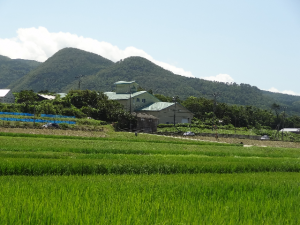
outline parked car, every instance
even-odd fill
[[[264,140],[270,140],[270,137],[268,135],[264,135],[259,139]]]
[[[195,133],[194,133],[190,131],[186,132],[182,135],[185,136],[195,136]]]
[[[41,126],[44,128],[59,128],[59,125],[56,123],[48,123]]]

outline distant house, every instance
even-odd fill
[[[288,132],[300,134],[300,128],[283,128],[285,129],[281,129],[280,132]]]
[[[124,109],[131,112],[144,113],[152,115],[158,119],[158,123],[170,124],[176,123],[190,123],[193,117],[193,113],[178,103],[170,102],[162,102],[154,96],[146,91],[137,91],[139,85],[134,81],[119,81],[114,83],[115,87],[115,92],[105,92],[109,99],[118,101],[120,103],[124,106]]]
[[[0,89],[0,103],[13,103],[15,102],[15,98],[10,89]]]

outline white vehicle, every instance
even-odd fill
[[[41,126],[44,128],[59,128],[59,125],[56,123],[48,123]]]
[[[190,131],[186,132],[182,135],[185,136],[195,136],[195,133],[194,133]]]
[[[270,137],[268,135],[264,135],[259,139],[264,140],[270,140]]]

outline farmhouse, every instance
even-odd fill
[[[0,89],[0,103],[13,103],[15,102],[15,98],[10,89]]]
[[[139,85],[134,81],[119,81],[114,83],[115,87],[115,92],[105,92],[109,99],[118,101],[119,103],[123,105],[125,110],[132,112],[142,113],[151,115],[158,118],[158,123],[170,124],[177,123],[189,123],[193,117],[193,113],[178,103],[176,102],[163,102],[158,99],[154,96],[146,91],[137,91]]]

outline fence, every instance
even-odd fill
[[[7,121],[11,121],[28,122],[45,123],[58,123],[56,124],[63,123],[72,124],[76,124],[76,122],[72,121],[64,121],[50,120],[34,119],[27,119],[11,118],[7,118],[4,117],[0,118],[0,120]]]

